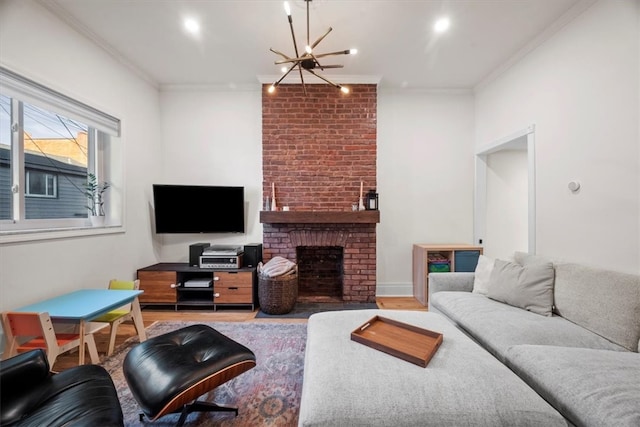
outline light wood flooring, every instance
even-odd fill
[[[149,326],[156,321],[175,321],[232,322],[252,322],[256,321],[290,323],[306,323],[307,319],[268,318],[255,319],[258,310],[250,311],[245,309],[241,310],[196,311],[180,310],[181,311],[143,309],[142,313],[145,327]],[[376,303],[380,309],[409,310],[419,310],[426,311],[426,308],[413,297],[378,297]],[[53,371],[62,371],[78,364],[78,358],[77,351],[72,351],[59,356],[54,364]],[[109,327],[99,330],[94,334],[98,351],[101,357],[105,355],[108,345]],[[133,324],[125,323],[119,326],[116,342],[116,348],[127,339],[137,334]],[[91,363],[87,352],[87,363]]]

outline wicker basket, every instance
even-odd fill
[[[259,304],[262,311],[267,314],[286,314],[293,310],[298,296],[298,277],[296,269],[293,273],[281,276],[273,277],[269,277],[258,273],[259,283]]]

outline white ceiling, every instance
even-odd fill
[[[504,66],[513,57],[531,48],[595,0],[313,0],[310,6],[310,40],[316,40],[331,26],[334,30],[317,46],[315,53],[358,48],[358,54],[334,57],[325,62],[344,64],[344,69],[325,70],[322,74],[338,83],[379,82],[381,86],[435,89],[470,89]],[[280,59],[269,48],[294,56],[290,31],[282,0],[40,0],[46,7],[135,69],[148,80],[160,86],[183,85],[219,85],[238,87],[276,80],[280,72],[274,61]],[[290,0],[295,35],[301,52],[306,42],[306,3],[302,0]],[[203,28],[197,39],[183,31],[183,17],[194,17]],[[445,14],[451,19],[451,27],[447,33],[437,35],[431,30],[435,20]]]

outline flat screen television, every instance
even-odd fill
[[[244,233],[244,187],[234,186],[167,185],[160,184],[153,184],[153,190],[155,225],[156,233]]]

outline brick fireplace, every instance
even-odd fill
[[[265,261],[275,256],[281,256],[300,264],[298,258],[299,248],[316,248],[320,249],[337,248],[342,249],[342,272],[341,283],[335,285],[338,291],[322,292],[325,283],[321,280],[314,284],[302,282],[303,289],[299,288],[299,299],[321,301],[375,302],[376,288],[376,224],[379,220],[379,211],[337,213],[327,212],[261,212],[261,222],[263,222],[263,249]],[[322,275],[322,268],[311,274]]]
[[[307,97],[299,84],[282,84],[274,95],[266,94],[267,85],[263,86],[262,111],[263,197],[270,197],[272,184],[275,188],[278,211],[261,212],[260,220],[263,224],[263,255],[265,262],[277,254],[298,263],[299,254],[311,256],[322,268],[309,272],[310,278],[301,282],[300,298],[322,301],[338,300],[358,302],[375,302],[376,286],[376,225],[379,220],[379,211],[352,212],[352,205],[358,203],[361,182],[365,192],[376,188],[377,132],[377,87],[373,84],[350,85],[351,94],[345,95],[326,84],[307,84]],[[327,255],[341,253],[342,268],[334,267],[329,280],[326,264],[337,255]],[[287,213],[281,210],[284,205],[290,209]],[[308,261],[301,260],[306,269]],[[317,258],[326,254],[327,259]]]

